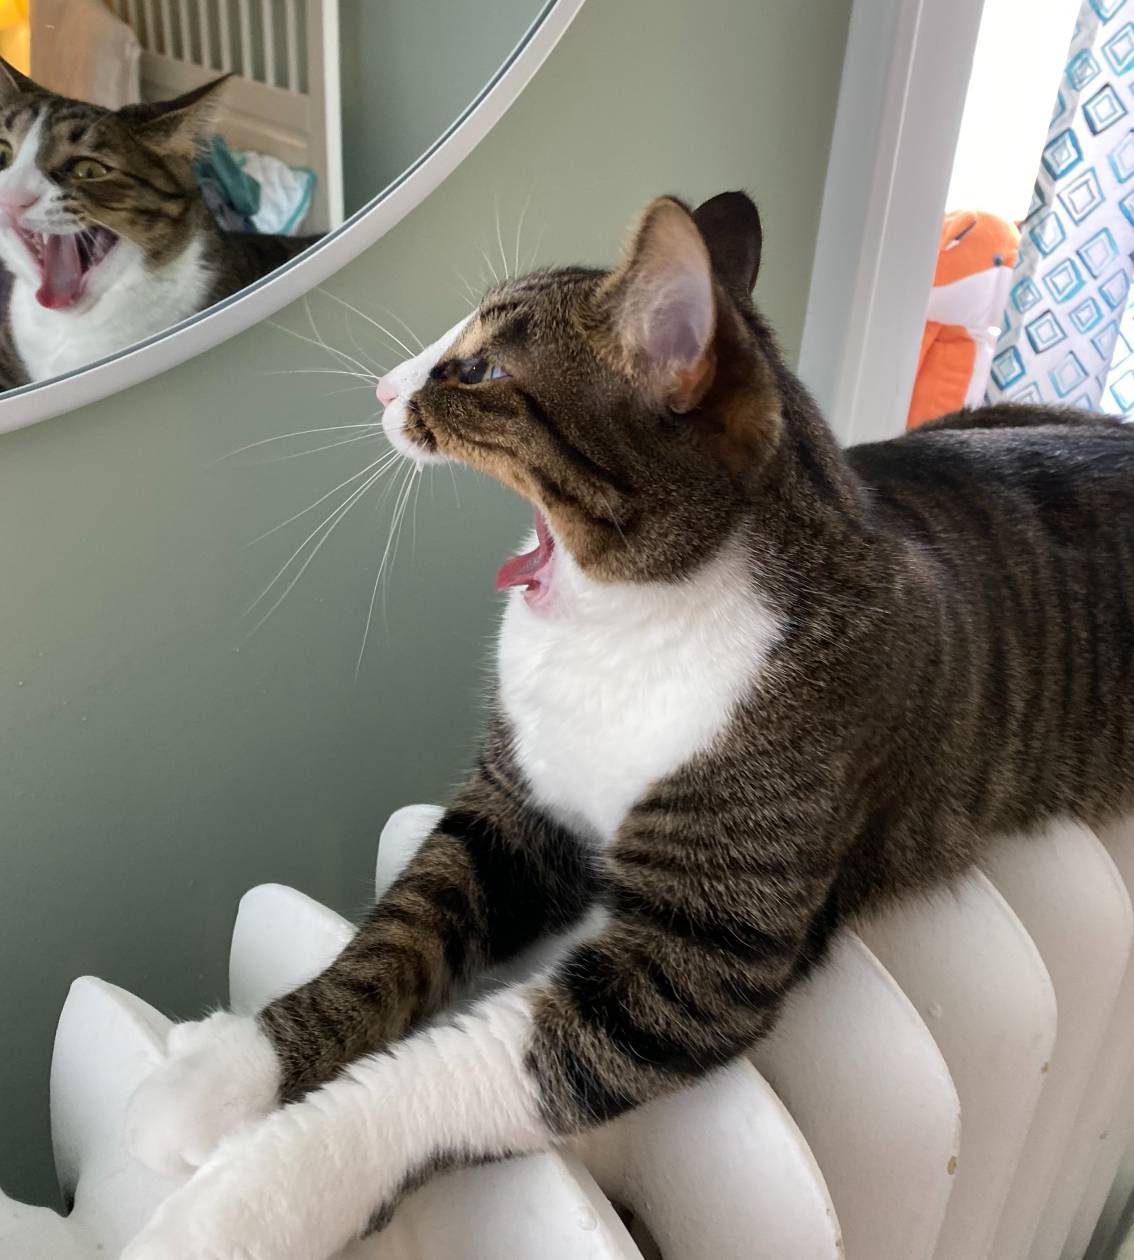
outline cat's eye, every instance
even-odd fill
[[[11,164],[13,157],[13,150],[11,144],[6,141],[0,141],[0,171],[6,168]]]
[[[71,166],[71,173],[74,178],[82,180],[102,178],[109,173],[109,168],[102,163],[94,159],[80,159]]]
[[[459,377],[462,383],[469,384],[477,384],[498,379],[508,378],[510,374],[500,367],[490,364],[483,356],[466,361],[463,365]]]

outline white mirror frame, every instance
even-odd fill
[[[12,431],[96,401],[156,375],[236,335],[316,287],[384,235],[432,192],[475,148],[532,79],[580,9],[584,0],[549,0],[514,50],[470,105],[415,163],[341,226],[276,271],[221,302],[128,349],[51,380],[19,387],[0,396],[0,433]]]

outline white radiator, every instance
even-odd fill
[[[647,1260],[865,1260],[1098,1260],[1112,1256],[1134,1182],[1134,913],[1134,824],[1134,819],[1100,836],[1072,823],[999,845],[977,873],[957,889],[872,919],[837,939],[829,962],[795,995],[773,1037],[752,1054],[685,1092],[648,1106],[563,1151],[447,1174],[408,1198],[384,1232],[351,1247],[350,1260]],[[0,1255],[6,1260],[103,1260],[115,1256],[173,1185],[137,1165],[121,1145],[122,1114],[131,1092],[160,1059],[169,1021],[135,996],[89,976],[75,981],[59,1021],[52,1068],[52,1125],[59,1179],[75,1206],[68,1218],[0,1198]],[[340,916],[292,889],[266,884],[243,897],[231,945],[230,986],[232,1007],[247,1012],[319,971],[353,931]],[[438,816],[435,807],[414,806],[393,815],[380,842],[377,885],[380,896]]]

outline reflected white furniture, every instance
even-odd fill
[[[837,939],[829,962],[795,993],[775,1034],[751,1054],[686,1091],[651,1104],[560,1151],[444,1175],[406,1199],[386,1231],[350,1247],[349,1260],[638,1260],[661,1255],[668,1260],[1082,1260],[1112,1184],[1134,1128],[1134,971],[1130,964],[1134,922],[1127,882],[1134,877],[1134,822],[1102,836],[1070,823],[996,846],[980,872],[955,889],[889,910]],[[95,978],[75,981],[60,1020],[52,1069],[52,1127],[61,1185],[75,1207],[68,1218],[0,1198],[0,1254],[7,1260],[86,1260],[114,1257],[173,1184],[141,1168],[122,1147],[121,1120],[129,1094],[160,1059],[169,1022],[141,1000]],[[243,897],[232,939],[229,989],[234,1009],[248,1011],[321,970],[353,933],[346,920],[293,889],[266,884]],[[376,884],[380,896],[437,818],[436,806],[412,806],[393,815],[380,842]]]
[[[302,13],[293,0],[283,6],[261,3],[255,13],[253,0],[207,4],[189,0],[147,0],[113,0],[114,11],[133,29],[141,45],[140,74],[142,101],[163,100],[181,95],[226,73],[234,76],[225,88],[219,130],[231,146],[267,153],[292,166],[309,167],[317,174],[313,202],[302,227],[305,233],[323,233],[340,226],[343,220],[343,193],[338,0],[305,0]]]

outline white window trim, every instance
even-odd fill
[[[939,246],[941,226],[984,0],[854,0],[842,77],[798,370],[844,445],[889,438],[904,431]]]

